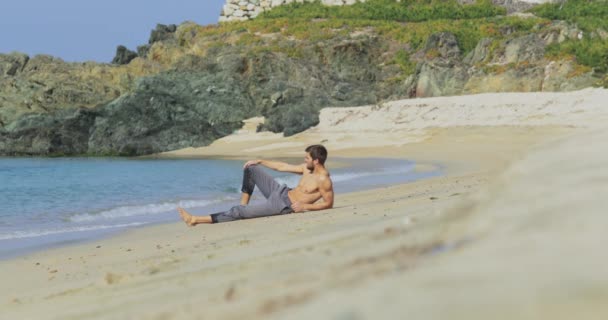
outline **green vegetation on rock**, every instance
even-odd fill
[[[282,18],[297,19],[338,19],[413,22],[446,19],[473,19],[496,16],[507,13],[504,8],[493,5],[491,1],[479,1],[474,4],[464,6],[453,0],[444,1],[430,0],[404,0],[399,2],[392,0],[369,0],[365,2],[359,2],[349,6],[323,6],[320,1],[301,3],[294,3],[274,8],[258,17],[257,20]]]
[[[570,39],[561,43],[557,43],[550,45],[547,49],[548,56],[553,57],[558,57],[567,55],[571,55],[575,57],[577,62],[583,65],[594,68],[599,72],[608,72],[608,0],[570,0],[556,3],[549,3],[541,5],[531,9],[531,12],[543,18],[554,20],[563,20],[573,24],[580,28],[581,32],[578,39]]]
[[[529,10],[537,16],[553,20],[562,20],[575,23],[584,31],[588,32],[592,32],[599,28],[608,29],[608,0],[569,0],[567,1],[561,1],[554,3],[546,3],[535,7]]]

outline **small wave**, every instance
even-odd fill
[[[339,182],[350,180],[371,175],[377,174],[379,173],[365,172],[361,172],[359,173],[349,173],[331,174],[331,178],[334,183]],[[301,178],[299,175],[294,175],[290,176],[282,176],[275,179],[280,184],[285,184],[292,188],[296,187]]]
[[[73,227],[54,230],[30,231],[19,231],[4,235],[0,235],[0,240],[8,240],[15,239],[32,238],[44,236],[48,235],[68,233],[75,232],[80,232],[100,230],[108,229],[121,228],[131,227],[144,225],[148,223],[142,222],[137,223],[132,223],[112,225],[85,226],[81,227]]]
[[[298,175],[291,175],[289,176],[285,176],[277,177],[276,180],[279,184],[284,184],[291,188],[292,188],[296,187],[301,177]]]
[[[365,177],[372,176],[392,174],[399,174],[411,172],[415,167],[414,163],[402,166],[394,167],[378,168],[380,169],[372,171],[350,172],[344,172],[330,175],[333,183],[340,182],[352,180]],[[277,182],[293,187],[297,186],[300,176],[293,175],[291,176],[283,176],[276,178]]]
[[[128,217],[143,215],[151,215],[169,212],[175,210],[177,206],[184,208],[194,208],[203,207],[229,200],[233,200],[236,198],[228,197],[223,197],[218,199],[208,200],[184,200],[176,202],[168,202],[135,206],[123,206],[99,212],[93,213],[77,214],[72,216],[67,219],[71,222],[87,222],[105,219],[127,218]]]
[[[220,191],[227,193],[240,193],[240,186],[229,186],[227,187]]]

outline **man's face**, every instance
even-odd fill
[[[308,170],[313,170],[314,168],[314,166],[317,161],[312,159],[310,153],[306,152],[305,158],[304,159],[306,166]]]

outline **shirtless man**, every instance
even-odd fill
[[[306,148],[305,163],[298,165],[292,165],[282,162],[263,160],[252,160],[245,163],[242,190],[241,205],[233,207],[227,211],[204,216],[195,216],[180,208],[178,210],[181,217],[187,225],[192,226],[203,223],[219,223],[237,220],[313,210],[320,210],[332,208],[334,200],[333,186],[329,173],[324,166],[328,151],[321,145],[313,145]],[[277,171],[295,173],[303,176],[295,189],[291,189],[284,184],[280,185],[267,173],[262,170],[261,165]],[[263,204],[248,205],[250,198],[256,185],[267,200]],[[321,198],[322,202],[316,203]]]

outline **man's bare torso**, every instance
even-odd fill
[[[322,197],[321,193],[319,189],[320,183],[325,179],[331,179],[328,171],[324,170],[318,173],[314,173],[306,169],[305,169],[299,182],[297,186],[293,189],[289,191],[288,195],[292,203],[298,202],[308,204],[314,203]]]

